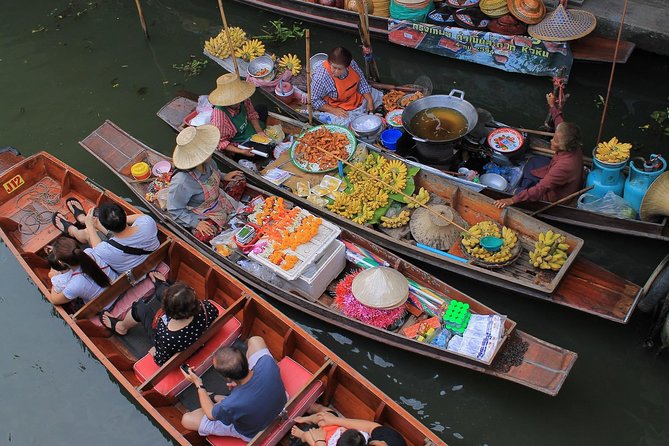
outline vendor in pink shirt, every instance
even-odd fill
[[[512,197],[495,201],[495,206],[502,208],[517,203],[528,201],[544,201],[553,202],[576,192],[581,188],[583,180],[583,159],[580,138],[580,130],[574,123],[565,122],[560,111],[555,107],[555,98],[552,94],[548,94],[547,99],[556,127],[555,133],[551,141],[551,145],[554,155],[547,165],[530,170],[531,175],[536,177],[535,184],[530,184]]]

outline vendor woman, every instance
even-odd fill
[[[172,176],[168,191],[167,210],[177,222],[190,229],[199,240],[207,243],[219,232],[236,209],[247,183],[241,171],[233,171],[223,176],[212,158],[220,139],[220,131],[214,125],[204,125],[197,127],[189,127],[181,131],[177,137],[173,158],[173,163],[177,169]],[[222,178],[225,192],[220,189]]]
[[[535,157],[530,159],[525,167],[526,172],[523,176],[520,186],[523,189],[512,197],[495,201],[495,206],[501,208],[517,203],[528,201],[543,201],[554,202],[570,195],[581,189],[583,180],[583,166],[582,145],[580,141],[580,130],[575,124],[564,121],[561,112],[555,105],[555,98],[552,94],[548,94],[547,99],[556,127],[550,146],[554,154],[551,160],[543,157]]]
[[[382,102],[382,93],[369,85],[357,63],[353,61],[350,51],[342,47],[336,47],[328,55],[328,59],[314,69],[312,76],[312,105],[316,113],[316,117],[323,122],[341,125],[347,125],[355,117],[362,114],[373,112]]]
[[[209,94],[209,101],[214,107],[210,123],[218,128],[220,132],[220,139],[217,148],[230,154],[237,154],[247,156],[253,156],[248,149],[242,149],[238,145],[257,133],[265,137],[261,122],[267,119],[267,109],[256,111],[250,99],[255,91],[255,86],[242,80],[232,72],[218,77],[216,89]]]

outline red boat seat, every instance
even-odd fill
[[[130,308],[132,304],[140,299],[147,297],[155,290],[155,284],[147,277],[125,292],[125,293],[116,303],[110,313],[111,313],[113,317],[122,319]],[[161,261],[156,268],[155,271],[162,273],[166,278],[170,270],[169,266],[165,263]],[[98,317],[97,316],[88,320],[94,324],[101,327],[103,326]]]
[[[308,409],[323,393],[323,385],[321,381],[315,381],[297,402],[293,404],[288,412],[280,415],[281,420],[278,424],[274,424],[270,427],[273,431],[259,444],[263,446],[273,446],[279,443],[293,425],[292,420],[297,416],[303,415]],[[295,396],[299,391],[311,378],[312,374],[301,365],[286,355],[278,364],[282,380],[288,394],[289,399]],[[247,443],[240,439],[231,437],[224,437],[209,435],[206,440],[213,446],[246,446]]]
[[[230,345],[238,338],[241,333],[241,323],[236,318],[232,318],[226,322],[210,340],[190,358],[186,361],[194,370],[197,375],[201,375],[212,366],[214,353],[221,347]],[[174,397],[183,391],[190,383],[183,375],[179,367],[177,367],[156,384],[154,385],[154,389],[159,393],[166,396]],[[156,364],[151,354],[147,354],[135,363],[133,367],[136,377],[143,382],[153,375],[161,367]],[[211,301],[217,308],[220,314],[224,311],[222,307],[215,302]]]

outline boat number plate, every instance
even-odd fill
[[[25,184],[25,182],[21,175],[17,175],[11,179],[3,184],[3,186],[7,193],[10,194],[12,193]]]

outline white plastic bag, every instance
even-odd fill
[[[578,200],[577,207],[583,209],[594,212],[610,215],[618,218],[633,219],[636,217],[636,211],[632,206],[621,197],[610,191],[600,198],[597,198],[592,194],[585,193],[580,196]]]
[[[165,187],[157,192],[155,195],[157,201],[159,206],[162,210],[166,210],[168,195],[169,188]]]

